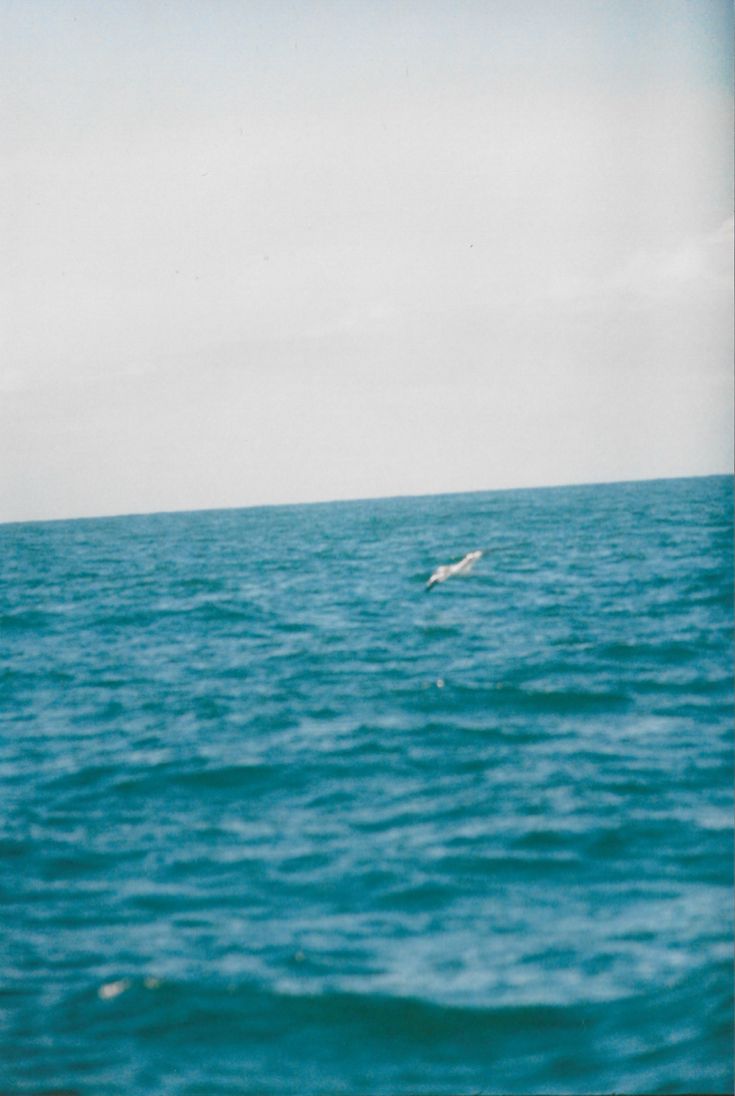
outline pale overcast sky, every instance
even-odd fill
[[[0,521],[685,475],[732,470],[732,17],[727,0],[4,0],[0,4],[1,202]]]

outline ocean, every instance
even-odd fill
[[[733,477],[704,478],[8,525],[0,527],[0,1092],[24,1094],[62,1090],[85,1096],[220,1096],[240,1094],[678,1093],[732,1091],[733,679]],[[433,568],[479,548],[486,553],[472,572],[425,591]]]

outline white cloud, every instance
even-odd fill
[[[611,280],[611,288],[649,298],[679,297],[685,294],[716,294],[726,297],[732,292],[733,218],[728,218],[715,230],[688,237],[672,248],[655,250],[639,250],[634,253],[624,267]]]

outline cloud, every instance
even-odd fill
[[[610,280],[609,286],[612,290],[652,300],[678,297],[688,294],[728,294],[732,288],[733,218],[728,218],[715,230],[688,237],[672,248],[637,250],[623,267]]]

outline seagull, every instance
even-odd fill
[[[427,590],[431,589],[434,585],[445,581],[449,578],[455,575],[468,573],[483,554],[482,550],[478,550],[467,553],[459,562],[441,565],[435,569],[428,581],[425,588]]]

